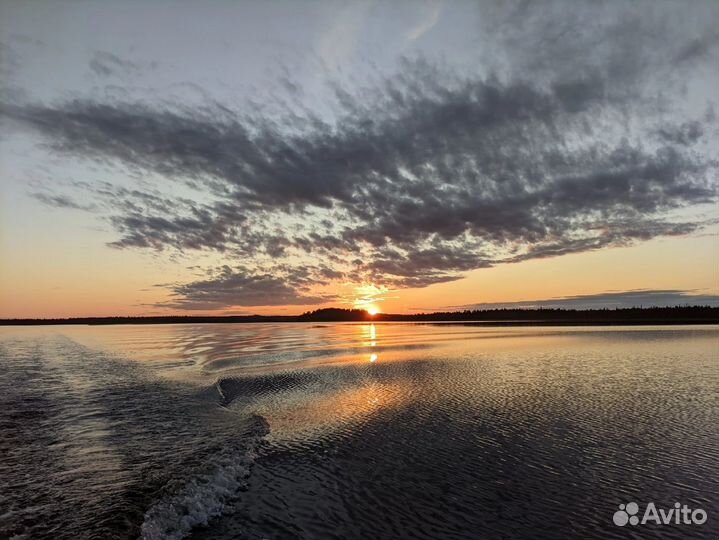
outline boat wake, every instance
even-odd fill
[[[140,540],[179,540],[186,537],[194,527],[208,524],[212,519],[220,516],[228,511],[233,503],[246,488],[246,481],[250,474],[258,445],[269,432],[269,425],[263,417],[256,415],[252,418],[253,426],[249,438],[244,441],[242,448],[227,449],[214,456],[199,470],[193,473],[188,481],[172,480],[163,488],[161,497],[146,511],[140,534]]]

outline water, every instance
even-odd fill
[[[287,324],[0,328],[0,538],[381,539],[576,538],[716,538],[719,532],[719,327],[490,328],[481,326],[388,324]],[[613,525],[612,514],[629,501],[670,509],[676,501],[707,512],[704,525]]]

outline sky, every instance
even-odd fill
[[[719,303],[719,129],[716,102],[719,85],[719,2],[709,1],[360,1],[22,1],[0,0],[0,318],[179,314],[292,314],[329,306],[371,308],[395,313],[505,306],[612,307]]]

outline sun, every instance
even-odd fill
[[[370,316],[374,316],[381,312],[380,311],[378,307],[374,305],[370,305],[366,307],[366,310]]]

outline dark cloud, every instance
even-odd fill
[[[658,131],[658,136],[668,143],[682,145],[691,145],[697,142],[704,134],[704,127],[699,121],[692,121],[673,126],[665,126]]]
[[[248,269],[244,267],[232,268],[225,266],[208,278],[189,283],[170,286],[174,299],[157,305],[159,307],[193,310],[206,310],[223,309],[229,306],[290,305],[309,305],[326,303],[337,298],[329,295],[322,296],[312,295],[307,292],[311,282],[311,277],[316,269],[309,269],[304,267],[279,269],[274,269],[273,274]]]
[[[374,282],[383,283],[394,288],[411,288],[424,287],[432,284],[457,280],[462,277],[456,272],[488,267],[492,266],[493,262],[489,259],[485,259],[469,246],[465,244],[446,245],[436,240],[429,248],[402,251],[394,247],[390,247],[377,251],[368,266]]]
[[[268,115],[263,108],[250,106],[238,115],[219,105],[196,109],[139,103],[78,100],[52,105],[6,103],[2,114],[44,132],[56,151],[121,166],[132,172],[154,172],[167,179],[162,194],[180,187],[202,193],[197,199],[109,187],[90,189],[111,211],[110,221],[120,236],[113,247],[218,251],[235,260],[250,261],[240,270],[223,269],[218,276],[175,287],[176,307],[314,303],[324,297],[308,294],[309,282],[297,281],[309,258],[325,268],[309,272],[318,283],[341,279],[379,283],[393,287],[420,287],[461,278],[463,272],[499,264],[629,244],[659,236],[687,234],[705,225],[703,220],[671,216],[693,205],[717,201],[716,157],[702,151],[716,136],[711,115],[689,120],[682,108],[684,96],[671,77],[685,76],[698,62],[713,58],[715,33],[694,33],[695,26],[671,22],[677,9],[646,11],[616,3],[487,3],[483,21],[499,52],[493,73],[460,73],[420,58],[402,63],[396,75],[380,80],[374,89],[334,86],[335,118],[326,118],[299,108],[282,117]],[[120,60],[105,56],[93,69],[103,74]],[[288,80],[293,96],[302,94],[298,85]]]
[[[520,0],[490,1],[482,3],[481,32],[493,36],[494,47],[488,47],[485,61],[491,64],[503,62],[503,67],[517,76],[528,76],[544,80],[553,77],[568,78],[594,69],[612,82],[610,90],[619,94],[636,93],[642,86],[653,85],[660,89],[662,82],[673,81],[675,77],[687,79],[688,70],[703,62],[709,68],[719,53],[719,34],[716,29],[716,22],[719,17],[719,6],[712,0],[692,2],[690,7],[680,1],[637,0],[632,2],[547,0],[542,2]]]
[[[678,63],[709,58],[712,52],[716,52],[719,48],[719,31],[717,31],[716,26],[711,30],[683,45],[674,58],[674,63]]]
[[[686,291],[682,290],[670,289],[666,290],[633,290],[561,297],[539,300],[533,300],[513,302],[476,304],[465,306],[455,306],[455,308],[468,309],[553,308],[576,309],[604,309],[643,307],[663,307],[696,305],[719,306],[719,296],[715,295],[700,294],[693,290]]]
[[[87,210],[87,211],[95,209],[95,205],[87,205],[80,203],[67,195],[38,192],[30,195],[47,206],[58,208],[64,208],[78,210]]]

